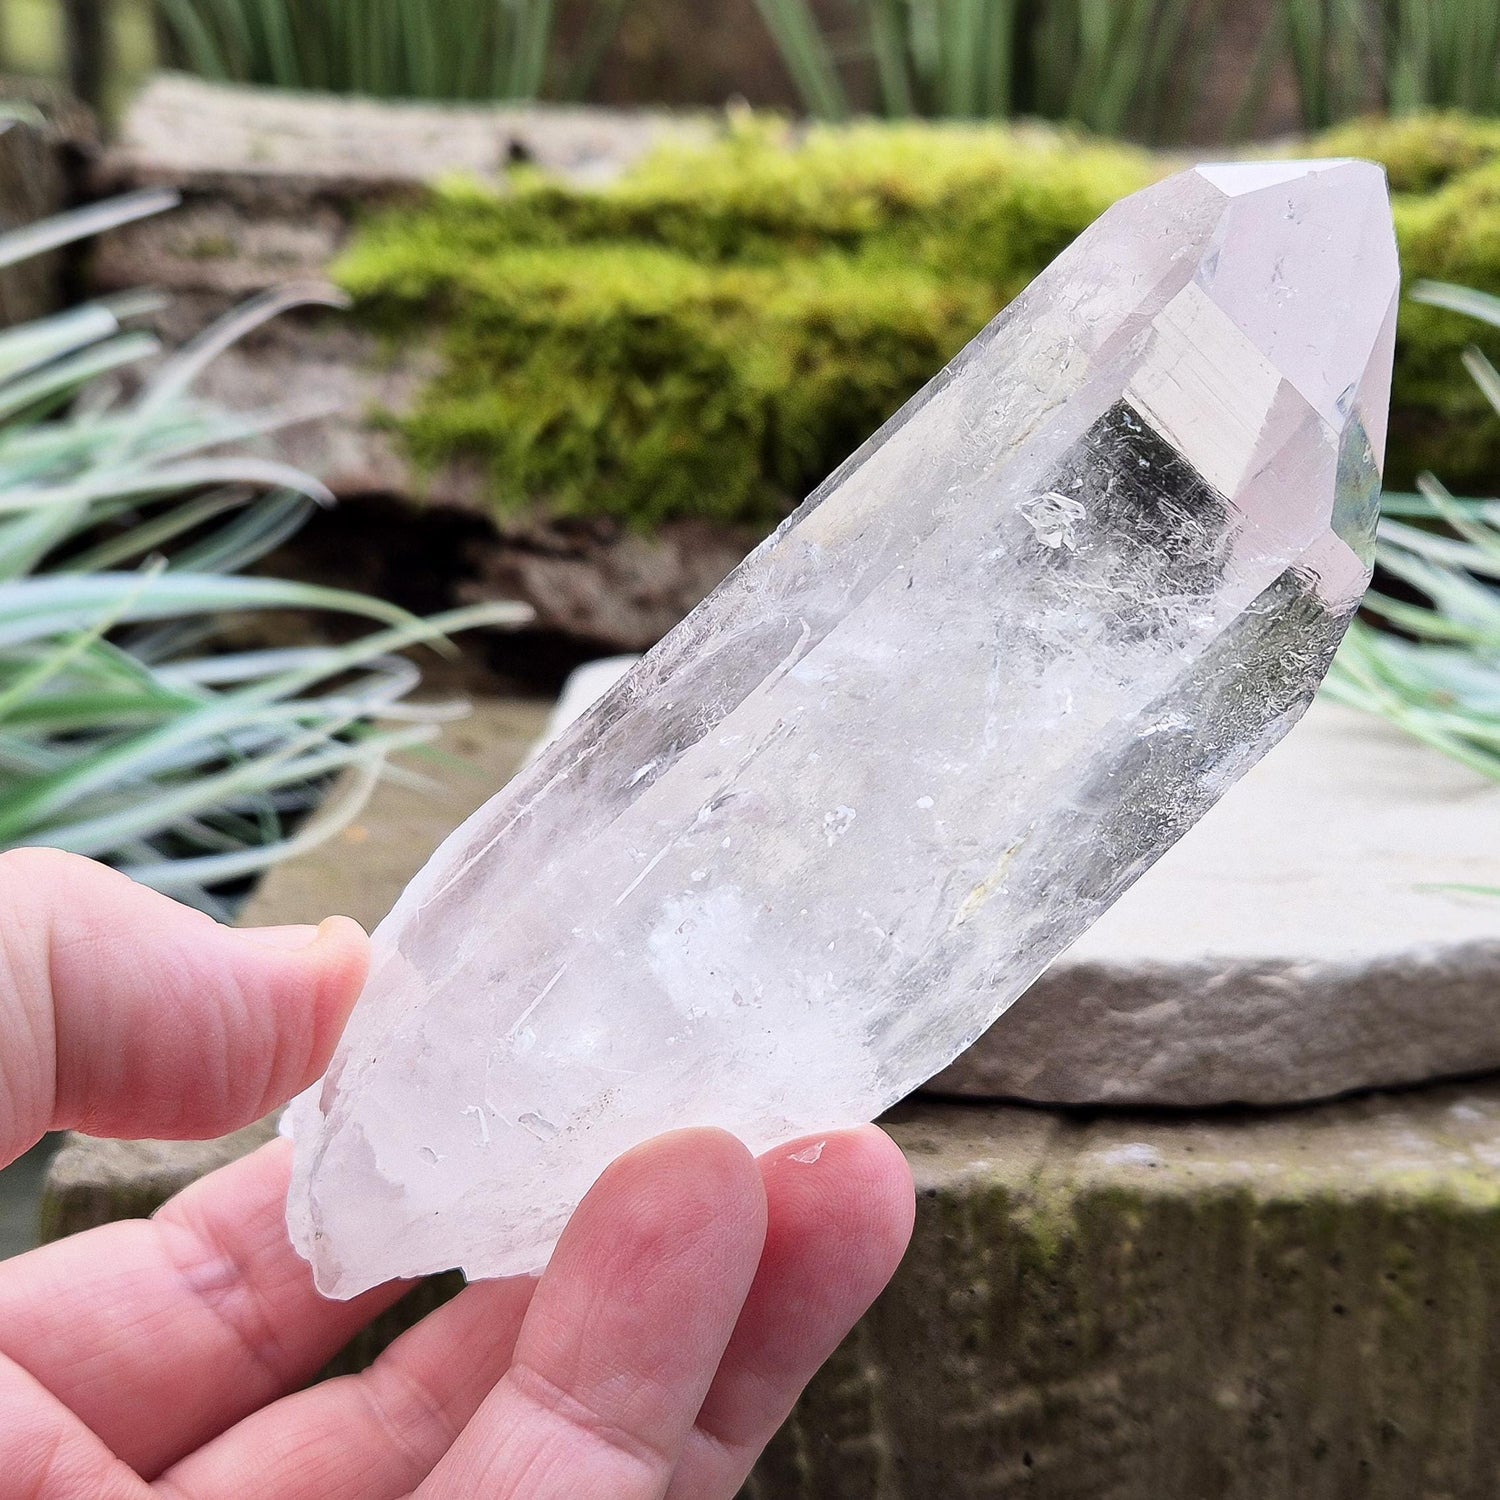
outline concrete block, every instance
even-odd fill
[[[119,1220],[149,1217],[171,1197],[202,1176],[237,1159],[274,1138],[274,1122],[268,1120],[212,1141],[110,1141],[70,1134],[51,1161],[44,1186],[40,1238],[44,1243]]]
[[[894,1283],[812,1385],[757,1470],[746,1500],[1371,1500],[1490,1500],[1500,1485],[1500,1303],[1500,1085],[1445,1087],[1275,1114],[1081,1116],[1047,1110],[921,1102],[896,1111],[890,1127],[912,1162],[920,1191],[916,1239]]]

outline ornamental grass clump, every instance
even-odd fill
[[[1159,139],[1179,135],[1195,104],[1218,0],[1196,6],[1189,0],[1046,0],[1041,5],[1014,0],[969,0],[945,4],[924,0],[854,0],[846,9],[848,38],[836,37],[819,19],[828,11],[805,0],[755,0],[807,111],[822,120],[845,120],[857,113],[845,84],[846,62],[864,63],[873,75],[876,108],[889,117],[923,116],[972,120],[1031,116],[1072,121],[1107,134]]]
[[[623,0],[595,0],[586,8],[581,45],[569,66],[560,69],[554,54],[555,0],[315,0],[156,0],[159,31],[170,62],[211,79],[374,96],[453,100],[530,100],[553,84],[567,97],[581,93],[611,36],[623,9]]]
[[[1312,129],[1375,109],[1397,115],[1439,109],[1461,109],[1480,114],[1500,114],[1500,11],[1491,0],[1277,0],[1263,46],[1263,62],[1285,57],[1305,124]]]
[[[1418,477],[1416,493],[1385,495],[1376,553],[1377,581],[1365,599],[1364,617],[1351,626],[1324,689],[1330,696],[1383,717],[1491,779],[1500,780],[1500,518],[1500,499],[1458,499],[1430,473]],[[1418,283],[1411,296],[1421,303],[1472,317],[1500,329],[1500,297],[1446,284]],[[1500,371],[1479,349],[1470,347],[1463,363],[1493,414],[1500,415]]]
[[[149,293],[103,299],[0,332],[0,848],[42,844],[104,859],[142,881],[212,910],[223,910],[214,888],[245,878],[324,839],[352,818],[394,754],[427,739],[456,706],[411,701],[421,673],[400,651],[470,626],[515,623],[527,612],[511,604],[483,605],[424,620],[360,593],[244,574],[331,498],[317,480],[242,445],[314,413],[301,406],[237,413],[193,397],[193,379],[219,351],[270,317],[296,303],[339,301],[327,288],[292,288],[258,297],[164,360],[154,336],[131,325],[158,304]],[[377,626],[349,644],[226,650],[223,623],[251,611],[325,610]],[[150,190],[0,236],[0,267],[171,206],[172,195]]]

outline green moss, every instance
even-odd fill
[[[1321,155],[1357,157],[1380,161],[1387,170],[1394,193],[1428,192],[1485,163],[1500,158],[1500,120],[1469,117],[1455,111],[1388,117],[1375,117],[1349,122],[1334,128],[1318,138],[1317,145]]]
[[[610,188],[585,192],[524,172],[506,194],[450,184],[416,213],[406,208],[365,226],[335,271],[366,320],[403,340],[414,330],[438,330],[445,364],[413,410],[394,417],[419,465],[434,467],[458,457],[486,465],[497,509],[610,515],[647,527],[684,515],[763,524],[785,513],[1113,201],[1175,166],[1128,148],[1050,129],[925,125],[821,127],[794,138],[780,122],[746,117],[711,143],[667,146]],[[1311,145],[1315,154],[1372,156],[1389,164],[1408,279],[1433,276],[1500,292],[1500,124],[1445,115],[1347,125]],[[1453,314],[1409,304],[1400,330],[1391,478],[1433,466],[1458,488],[1491,487],[1500,468],[1500,428],[1461,368],[1458,355],[1477,330]]]

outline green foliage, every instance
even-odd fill
[[[444,99],[533,99],[545,90],[551,61],[555,0],[157,0],[170,56],[186,68],[207,78],[378,96]],[[622,8],[623,0],[601,0],[593,14],[598,35],[584,49],[592,57]],[[564,92],[575,92],[586,80],[586,70],[566,82]]]
[[[497,509],[616,516],[647,527],[683,515],[762,524],[797,502],[1112,201],[1171,168],[1143,152],[1047,128],[867,123],[795,133],[773,121],[743,118],[711,144],[671,146],[607,189],[584,192],[526,173],[502,196],[455,184],[417,212],[406,209],[369,222],[335,272],[363,317],[405,341],[417,330],[438,329],[445,365],[412,411],[392,416],[424,465],[460,458],[488,466]],[[1347,125],[1311,143],[1316,154],[1369,156],[1389,165],[1406,272],[1500,292],[1500,123],[1446,115]],[[1500,427],[1458,361],[1471,327],[1445,308],[1411,304],[1402,313],[1388,474],[1404,485],[1422,468],[1440,468],[1457,488],[1486,493],[1500,475]]]
[[[436,711],[405,702],[420,673],[397,652],[467,625],[511,621],[524,611],[493,605],[425,621],[365,596],[267,577],[236,577],[291,534],[327,494],[315,480],[271,459],[242,451],[246,441],[311,414],[292,408],[238,414],[192,398],[192,381],[219,350],[285,307],[328,295],[305,291],[257,298],[166,360],[124,397],[115,382],[160,352],[153,337],[129,326],[156,305],[152,297],[110,298],[0,332],[0,848],[39,843],[107,859],[143,881],[213,908],[212,886],[254,873],[325,838],[353,816],[394,752],[429,737]],[[283,609],[333,611],[380,627],[347,645],[224,653],[213,641],[224,616]],[[0,236],[0,267],[171,205],[171,195],[147,191]],[[350,773],[345,795],[318,808],[339,773]]]
[[[1031,115],[1074,122],[1103,133],[1160,141],[1178,135],[1200,93],[1199,74],[1220,5],[1177,0],[847,0],[853,45],[821,30],[809,0],[756,0],[807,110],[822,120],[843,120],[851,115],[846,62],[873,68],[879,111],[893,117],[1004,118]],[[1305,127],[1316,130],[1378,107],[1397,114],[1447,108],[1500,114],[1500,7],[1491,0],[1275,0],[1255,64],[1248,70],[1237,122],[1253,116],[1275,68],[1285,66],[1294,82]]]
[[[1384,17],[1386,103],[1396,113],[1447,107],[1491,114],[1500,113],[1500,9],[1490,0],[1385,0]]]
[[[830,46],[813,14],[808,0],[756,0],[757,8],[776,42],[788,71],[808,111],[816,117],[828,120],[845,120],[851,115],[851,106]],[[877,17],[883,18],[889,11],[888,6],[876,0],[869,7],[873,27]]]
[[[880,111],[890,117],[928,116],[955,119],[1003,118],[1024,115],[1071,121],[1105,133],[1156,138],[1178,127],[1197,83],[1182,59],[1204,52],[1194,44],[1211,18],[1207,10],[1195,15],[1191,0],[1047,0],[1039,5],[1016,0],[851,0],[856,56],[873,66]],[[820,29],[808,0],[756,0],[808,112],[824,120],[845,120],[853,113],[833,43]]]
[[[1491,114],[1500,113],[1500,8],[1491,0],[1280,0],[1268,41],[1272,52],[1283,51],[1290,62],[1305,125],[1315,129],[1378,106],[1397,114],[1451,108]]]
[[[1195,6],[1194,0],[1049,0],[1032,11],[1033,29],[1023,40],[1030,48],[1030,65],[1017,92],[1018,113],[1072,121],[1102,133],[1157,141],[1178,137],[1198,94],[1199,75],[1208,58],[1208,41],[1218,9],[1217,0]]]
[[[1366,0],[1280,0],[1266,42],[1269,57],[1284,54],[1291,68],[1304,125],[1315,130],[1370,109],[1374,103],[1374,28],[1371,7]]]
[[[1376,623],[1357,620],[1337,658],[1326,688],[1332,696],[1382,716],[1490,778],[1500,778],[1500,501],[1458,501],[1436,478],[1423,473],[1416,494],[1387,496],[1377,549],[1378,583],[1366,598],[1365,611]],[[1417,301],[1500,329],[1500,297],[1441,283],[1420,283],[1412,294]],[[1483,353],[1470,347],[1463,362],[1491,417],[1500,416],[1500,373]]]

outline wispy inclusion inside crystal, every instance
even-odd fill
[[[1317,162],[1200,167],[1117,204],[843,467],[594,710],[443,845],[376,934],[377,964],[325,1083],[293,1106],[297,1159],[288,1223],[325,1292],[347,1297],[383,1279],[458,1266],[483,1277],[542,1266],[571,1209],[613,1156],[666,1127],[723,1125],[759,1151],[803,1133],[868,1120],[949,1062],[1289,727],[1310,699],[1369,577],[1399,278],[1384,176],[1371,164]]]

